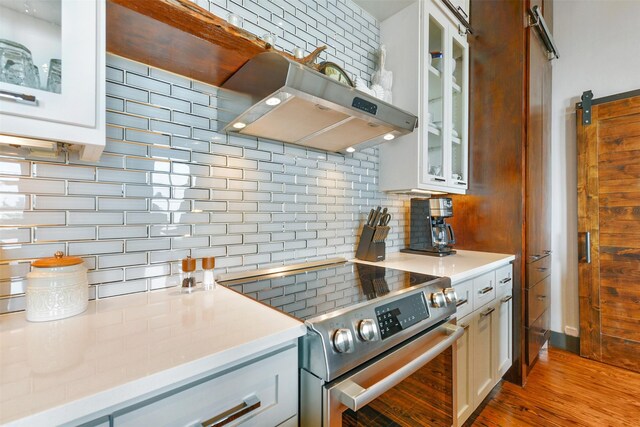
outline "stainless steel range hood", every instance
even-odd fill
[[[258,55],[248,62],[223,84],[218,100],[220,130],[229,133],[281,141],[327,151],[347,152],[376,145],[387,140],[412,132],[417,125],[417,117],[369,95],[342,84],[308,67],[290,60],[275,52],[267,52]]]

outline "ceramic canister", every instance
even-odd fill
[[[28,281],[26,293],[26,320],[37,322],[55,320],[73,316],[85,311],[88,304],[88,285],[87,270],[83,263],[82,259],[78,257],[66,256],[61,252],[56,252],[53,258],[43,258],[32,263],[33,270],[27,275]]]

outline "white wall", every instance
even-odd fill
[[[554,13],[553,32],[561,57],[553,62],[552,143],[552,219],[552,248],[553,252],[552,283],[551,329],[573,335],[572,331],[564,328],[578,328],[579,322],[577,243],[577,219],[575,103],[579,101],[583,91],[592,90],[596,98],[633,90],[640,89],[640,33],[637,28],[640,15],[640,1],[636,0],[554,0]]]

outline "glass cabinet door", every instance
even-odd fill
[[[432,184],[442,184],[446,183],[445,168],[445,141],[444,137],[445,109],[445,79],[446,35],[444,23],[431,13],[427,13],[426,23],[427,27],[425,32],[427,40],[424,47],[428,50],[425,54],[426,80],[427,104],[425,109],[427,125],[423,129],[423,140],[426,140],[424,159],[423,181]]]
[[[448,60],[450,64],[451,82],[451,127],[450,131],[451,149],[451,164],[450,171],[451,175],[448,179],[452,186],[459,186],[462,188],[467,188],[468,179],[467,175],[468,152],[467,154],[468,140],[468,70],[468,46],[466,40],[455,33],[452,36],[452,46]]]
[[[0,0],[0,112],[25,117],[36,117],[40,119],[90,127],[95,125],[96,115],[95,95],[96,91],[96,56],[98,51],[96,30],[98,17],[98,1],[78,0]]]

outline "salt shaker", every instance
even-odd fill
[[[182,267],[181,280],[180,285],[182,293],[189,293],[193,291],[196,287],[195,268],[196,270],[196,260],[188,256],[182,259]]]
[[[203,277],[203,285],[204,289],[210,290],[215,288],[214,272],[215,264],[215,257],[206,257],[202,259]]]

